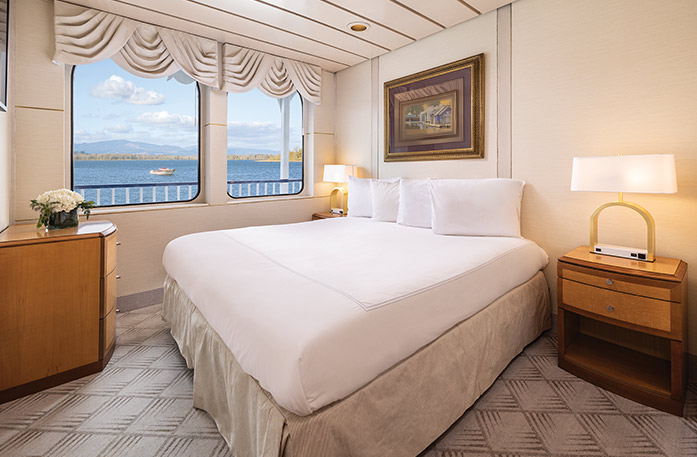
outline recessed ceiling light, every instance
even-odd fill
[[[347,26],[351,31],[358,32],[362,32],[368,29],[369,28],[369,24],[364,22],[352,22],[347,25]]]

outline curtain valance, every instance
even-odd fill
[[[156,78],[169,76],[181,70],[195,80],[205,85],[230,92],[243,92],[256,88],[274,98],[286,97],[296,90],[307,100],[316,104],[320,103],[321,87],[321,69],[316,66],[225,43],[221,44],[215,41],[187,33],[144,23],[120,16],[63,2],[56,0],[54,22],[56,51],[53,59],[57,62],[74,65],[91,63],[110,58],[126,71],[141,77]]]

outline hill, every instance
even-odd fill
[[[171,145],[160,145],[143,142],[137,142],[125,140],[110,140],[86,143],[75,143],[73,149],[74,153],[93,154],[104,154],[121,155],[125,154],[132,155],[134,154],[152,156],[164,155],[169,156],[194,156],[198,155],[198,148],[194,146],[186,147],[182,147]],[[253,148],[231,147],[228,151],[228,155],[271,155],[278,154],[278,151],[259,148]]]

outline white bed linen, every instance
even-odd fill
[[[166,246],[163,261],[166,271],[179,285],[230,349],[242,368],[270,392],[280,406],[298,415],[306,415],[359,389],[384,371],[435,339],[455,324],[471,316],[500,296],[528,280],[548,263],[548,256],[532,241],[511,237],[436,236],[430,230],[358,218],[336,218],[289,225],[257,227],[192,234],[174,240]]]

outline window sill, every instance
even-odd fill
[[[167,204],[163,203],[154,205],[146,205],[120,206],[96,208],[91,211],[91,215],[98,216],[113,214],[134,213],[180,209],[199,208],[212,206],[231,205],[286,201],[293,200],[302,200],[316,198],[321,198],[325,196],[318,197],[306,195],[289,195],[285,196],[261,197],[257,198],[253,197],[241,199],[233,199],[228,196],[228,200],[223,203],[195,203],[191,202],[183,203],[178,203],[174,202]]]

